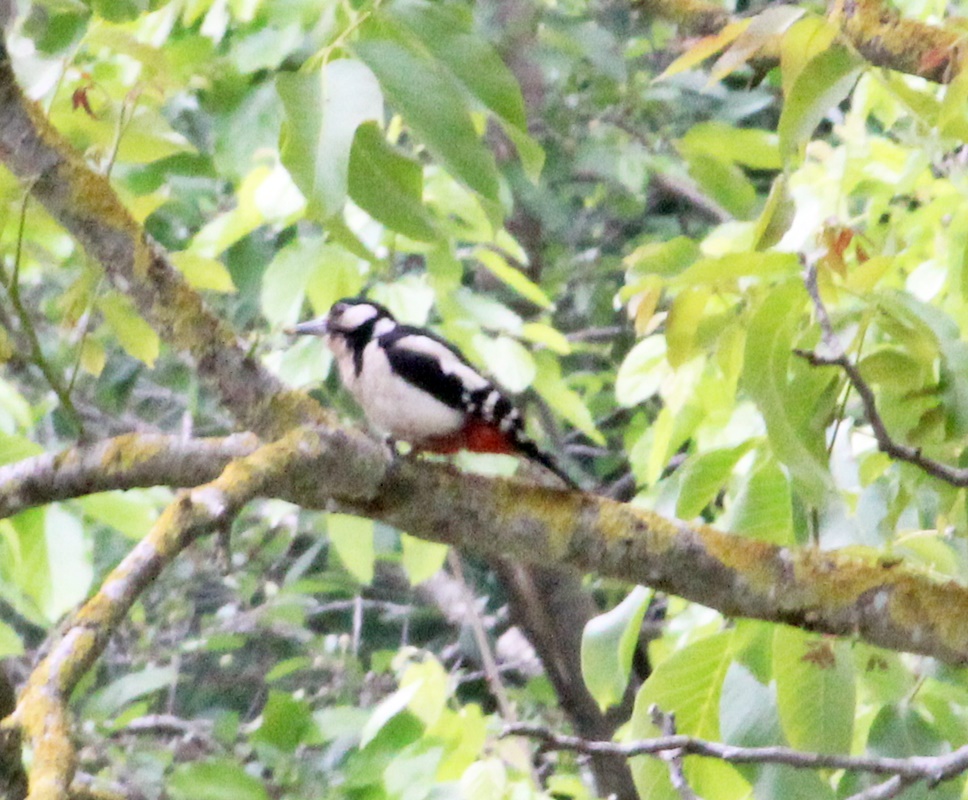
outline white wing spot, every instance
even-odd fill
[[[379,320],[375,323],[373,331],[373,335],[378,337],[386,334],[396,328],[397,324],[394,320],[384,317]]]

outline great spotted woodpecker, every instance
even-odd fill
[[[341,380],[362,408],[371,424],[394,438],[411,443],[416,450],[448,454],[464,449],[472,452],[520,454],[542,465],[574,489],[578,486],[524,431],[522,414],[494,384],[476,370],[456,348],[424,329],[398,323],[383,305],[361,298],[347,298],[336,303],[326,316],[289,328],[289,334],[322,336],[335,357]]]

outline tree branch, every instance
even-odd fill
[[[950,29],[903,17],[884,0],[832,0],[828,4],[827,18],[838,27],[845,40],[872,65],[922,77],[933,82],[948,83],[958,72],[965,58],[961,32],[954,25]],[[696,36],[714,36],[728,24],[737,20],[720,5],[706,0],[633,0],[633,7],[641,8],[648,14],[676,22],[684,32]]]
[[[45,454],[0,467],[0,520],[32,507],[104,491],[163,485],[171,487],[195,486],[214,479],[231,460],[252,453],[260,443],[252,433],[241,433],[218,439],[184,439],[174,436],[147,434],[128,434],[89,445],[69,449],[56,454]]]
[[[33,761],[29,778],[29,800],[62,800],[67,797],[76,768],[76,754],[71,742],[67,701],[77,683],[103,651],[107,641],[143,590],[174,558],[199,537],[228,525],[242,506],[256,496],[276,493],[281,480],[288,485],[287,473],[293,463],[299,463],[303,477],[322,471],[331,475],[332,489],[349,498],[370,499],[358,493],[359,473],[346,467],[347,444],[361,446],[338,432],[327,436],[297,428],[288,436],[229,463],[216,480],[180,494],[168,507],[148,534],[108,576],[97,593],[71,618],[32,673],[13,714],[4,721],[4,727],[20,726],[33,746]],[[380,476],[382,450],[370,441],[372,459],[357,465],[373,476]]]
[[[857,636],[888,649],[922,653],[952,664],[968,664],[968,589],[953,581],[939,582],[894,560],[863,559],[854,554],[782,547],[725,533],[708,526],[666,519],[652,512],[600,497],[461,473],[452,467],[417,458],[403,458],[390,462],[384,448],[360,433],[338,428],[320,428],[313,432],[314,439],[340,448],[342,460],[326,471],[308,459],[314,448],[293,455],[293,467],[265,488],[265,494],[319,509],[347,511],[378,519],[426,539],[451,544],[487,557],[498,556],[547,567],[553,565],[648,585],[718,610],[728,616],[749,617],[836,635]],[[153,483],[164,476],[147,465],[166,463],[167,456],[147,449],[145,462],[133,461]],[[14,464],[2,470],[7,476],[31,469]],[[79,489],[92,475],[90,470],[69,485]],[[91,468],[99,460],[91,454],[86,461]],[[27,460],[36,465],[47,458]],[[180,478],[175,469],[167,477]],[[123,458],[116,463],[123,473]]]
[[[629,758],[644,755],[658,755],[678,751],[684,754],[712,758],[735,764],[779,764],[799,769],[843,770],[889,776],[892,787],[899,781],[905,787],[922,780],[930,787],[959,776],[968,769],[968,745],[940,756],[901,758],[866,756],[851,756],[805,752],[779,746],[745,748],[678,734],[627,742],[593,741],[557,733],[543,726],[522,723],[506,726],[501,736],[524,736],[536,739],[544,750],[567,751],[589,755],[607,753]],[[862,793],[850,799],[896,796],[879,794],[869,796]]]
[[[836,366],[842,369],[853,389],[858,393],[879,449],[896,460],[913,464],[925,472],[956,487],[968,487],[968,469],[952,467],[923,455],[921,449],[899,443],[892,438],[878,410],[874,392],[864,379],[856,365],[848,358],[834,329],[828,312],[820,296],[815,265],[805,267],[804,282],[815,309],[815,313],[822,333],[824,345],[829,352],[825,354],[800,350],[793,351],[814,366]]]
[[[665,751],[659,756],[667,762],[671,784],[683,800],[701,800],[688,783],[684,771],[684,752],[681,748]],[[664,713],[657,705],[653,704],[649,710],[652,723],[667,737],[675,736],[677,732],[674,713]]]
[[[140,313],[169,344],[194,356],[199,373],[216,385],[225,404],[245,428],[274,440],[298,424],[333,422],[333,418],[306,394],[288,390],[256,360],[228,324],[215,315],[175,269],[163,249],[150,238],[123,205],[107,178],[90,168],[80,153],[51,125],[37,105],[25,97],[16,79],[6,47],[0,36],[0,160],[55,219],[69,231],[92,258],[102,266],[115,288],[132,298]]]

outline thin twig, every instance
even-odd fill
[[[629,758],[642,755],[652,755],[672,751],[712,758],[735,764],[780,764],[799,769],[845,770],[897,777],[909,784],[923,780],[931,787],[956,777],[968,770],[968,745],[941,756],[901,758],[845,755],[804,752],[781,746],[757,747],[740,747],[677,734],[627,742],[591,740],[556,733],[543,726],[520,723],[507,726],[502,735],[526,736],[538,740],[544,750],[567,751],[590,755],[611,754]]]
[[[496,700],[502,716],[513,723],[517,717],[506,691],[482,620],[476,606],[475,599],[465,579],[459,554],[452,547],[447,554],[448,563],[455,578],[462,585],[468,611],[467,616],[479,653],[488,684]]]
[[[684,753],[681,749],[664,752],[662,757],[667,765],[671,784],[683,800],[701,800],[688,783],[684,773]],[[665,713],[654,703],[649,710],[652,722],[661,732],[665,736],[672,736],[676,735],[675,713]]]
[[[908,788],[911,784],[915,782],[913,779],[907,779],[900,776],[894,776],[884,781],[874,785],[845,799],[847,800],[889,800],[898,796]]]
[[[843,370],[850,384],[859,396],[879,449],[896,460],[913,464],[927,473],[956,487],[968,487],[968,469],[953,467],[923,455],[921,448],[902,444],[892,438],[878,410],[874,393],[869,384],[865,381],[856,365],[848,358],[835,332],[827,310],[820,298],[815,265],[808,265],[805,270],[804,282],[813,303],[825,346],[829,354],[797,349],[793,352],[815,366],[836,366]]]
[[[0,264],[0,276],[19,320],[22,331],[26,338],[31,351],[30,359],[40,370],[78,432],[83,436],[84,428],[82,419],[72,401],[69,390],[64,385],[60,377],[46,359],[30,315],[22,300],[19,283],[21,259],[26,217],[30,198],[29,188],[24,195],[20,211],[19,223],[12,275],[8,276]]]

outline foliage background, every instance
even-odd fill
[[[316,342],[289,342],[281,328],[364,289],[407,322],[432,325],[524,402],[536,433],[590,489],[788,548],[848,548],[860,558],[897,559],[942,581],[961,580],[966,568],[964,489],[880,453],[857,397],[839,372],[793,355],[824,346],[802,270],[810,263],[842,344],[874,390],[888,430],[926,456],[961,466],[968,419],[965,325],[967,221],[963,159],[968,81],[953,64],[943,82],[871,67],[838,34],[836,13],[807,5],[729,10],[754,22],[695,41],[656,7],[611,3],[261,2],[253,0],[20,3],[6,35],[21,86],[114,188],[191,284],[288,386],[312,389],[345,418],[359,419]],[[188,550],[135,607],[74,699],[83,768],[142,797],[460,797],[591,796],[595,790],[583,761],[559,754],[534,767],[524,740],[496,737],[511,715],[561,729],[575,712],[513,633],[507,577],[484,561],[466,560],[456,590],[465,612],[447,615],[459,562],[442,574],[447,551],[379,523],[267,501],[249,506],[233,526],[230,559],[213,541]],[[786,744],[806,750],[900,756],[937,754],[968,742],[964,674],[934,661],[748,620],[730,624],[715,612],[669,597],[667,619],[651,643],[635,642],[653,594],[589,576],[582,589],[606,615],[587,631],[582,656],[585,683],[599,706],[620,705],[618,738],[651,736],[650,703],[676,713],[679,731],[744,746]],[[5,463],[126,432],[219,436],[235,422],[185,354],[167,346],[130,300],[6,171],[0,171],[0,252],[5,292],[0,301],[0,460]],[[161,488],[90,495],[0,520],[0,647],[16,680],[55,622],[77,605],[150,527],[173,494]],[[688,760],[687,779],[701,797],[846,797],[865,788],[854,775]],[[662,761],[637,759],[632,772],[642,797],[678,797]],[[507,701],[489,678],[476,627],[496,651]],[[899,8],[909,20],[938,20],[949,7],[910,1]],[[462,457],[462,468],[509,475],[514,460]],[[134,721],[162,712],[183,726],[138,728]],[[931,796],[961,796],[964,780],[941,784]]]

